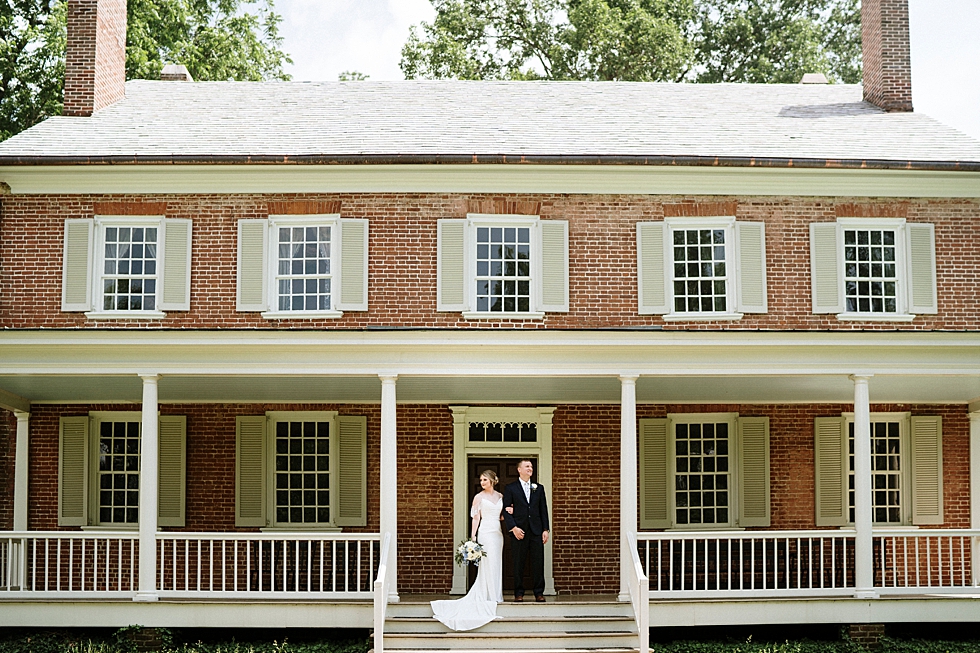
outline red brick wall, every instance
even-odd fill
[[[548,488],[552,519],[555,586],[563,594],[609,593],[618,591],[618,524],[620,413],[618,405],[569,405],[556,408],[553,425],[553,487]],[[405,593],[446,593],[451,586],[453,537],[453,429],[451,411],[443,405],[400,405],[398,409],[399,589]],[[274,410],[331,410],[368,417],[368,490],[369,512],[367,531],[378,531],[378,513],[380,412],[377,405],[194,404],[161,406],[161,413],[187,415],[187,531],[233,531],[234,527],[234,468],[235,416]],[[743,416],[770,416],[772,529],[814,529],[813,422],[815,417],[839,415],[852,409],[850,405],[639,405],[638,418],[688,412],[737,412]],[[85,414],[90,410],[136,409],[127,405],[69,406],[35,405],[31,421],[30,529],[56,529],[58,417]],[[969,527],[969,420],[964,406],[872,405],[872,411],[943,415],[945,528]],[[6,511],[13,499],[2,502]]]
[[[13,508],[15,469],[16,419],[11,411],[0,409],[0,530],[11,530],[13,526]]]
[[[972,272],[980,267],[980,250],[972,246],[980,236],[980,202],[973,200],[838,201],[831,198],[716,198],[615,195],[531,195],[333,194],[329,195],[135,196],[3,196],[4,221],[0,228],[0,326],[8,328],[95,327],[132,328],[312,328],[344,329],[383,326],[497,328],[592,328],[616,326],[658,326],[672,330],[755,330],[759,329],[842,330],[967,330],[980,323],[980,279]],[[370,219],[369,312],[348,312],[339,320],[265,320],[257,313],[237,313],[235,309],[237,219],[267,217],[270,203],[339,203],[342,216]],[[539,207],[541,219],[562,219],[570,222],[570,313],[549,315],[541,322],[466,321],[457,313],[436,313],[436,221],[440,218],[462,218],[471,206],[507,207]],[[92,217],[96,211],[139,213],[143,202],[165,210],[168,217],[194,219],[191,311],[169,313],[164,321],[89,321],[80,313],[62,313],[60,307],[64,219]],[[635,223],[658,220],[667,215],[703,213],[734,209],[738,219],[766,222],[769,312],[732,322],[665,323],[661,317],[637,315]],[[834,316],[811,314],[809,223],[836,220],[838,215],[889,215],[904,214],[910,222],[928,222],[936,224],[939,315],[919,315],[912,323],[840,323]]]

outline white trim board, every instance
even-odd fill
[[[497,164],[261,165],[144,165],[0,166],[0,180],[10,186],[12,194],[173,193],[420,192],[444,193],[451,192],[609,194],[779,196],[980,198],[980,172],[807,168],[767,168],[688,166]]]

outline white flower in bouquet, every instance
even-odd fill
[[[458,546],[454,556],[456,564],[463,566],[464,565],[472,564],[479,566],[481,560],[487,555],[483,547],[478,542],[470,540],[464,540]]]

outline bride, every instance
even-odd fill
[[[502,591],[502,558],[503,536],[500,524],[500,517],[503,506],[502,494],[495,490],[499,478],[491,469],[480,474],[480,484],[483,489],[474,499],[471,510],[472,523],[471,530],[471,539],[480,542],[487,555],[480,561],[476,580],[465,597],[457,600],[431,601],[434,617],[453,630],[472,630],[496,619],[496,605],[503,602]]]

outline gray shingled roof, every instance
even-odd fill
[[[89,118],[55,117],[0,144],[0,163],[23,157],[159,158],[164,157],[267,157],[418,155],[486,155],[767,158],[825,160],[880,160],[904,162],[980,162],[980,143],[922,114],[886,113],[862,101],[860,85],[784,85],[539,82],[408,81],[398,82],[179,82],[133,81],[127,83],[125,99]]]

